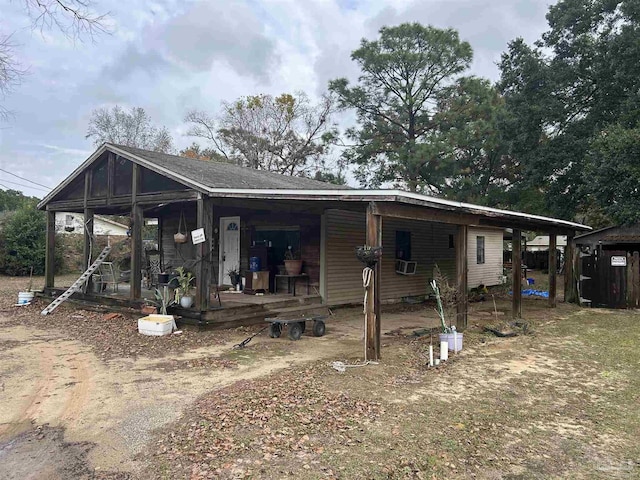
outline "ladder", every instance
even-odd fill
[[[85,284],[92,274],[99,268],[111,251],[111,246],[107,245],[96,259],[79,278],[75,281],[71,287],[62,294],[53,300],[41,313],[42,315],[46,315],[50,313],[54,310],[61,304],[72,296],[75,292],[80,291],[81,287]]]

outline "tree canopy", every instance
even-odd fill
[[[299,92],[294,94],[283,94],[275,97],[270,95],[258,95],[242,97],[233,102],[223,102],[221,114],[216,117],[202,111],[190,111],[184,119],[192,125],[187,134],[208,140],[211,148],[228,161],[255,169],[272,171],[284,174],[309,176],[322,169],[330,150],[337,137],[337,130],[331,119],[333,108],[333,101],[327,95],[314,105],[305,93]]]
[[[117,105],[110,109],[105,108],[94,110],[88,126],[86,137],[93,139],[94,145],[98,146],[106,142],[166,153],[170,153],[174,150],[172,138],[167,128],[155,126],[144,109],[139,107],[132,107],[128,112]]]
[[[469,44],[460,40],[457,31],[450,29],[444,30],[415,23],[408,23],[393,27],[382,27],[376,40],[363,39],[359,48],[353,52],[351,57],[360,67],[361,73],[357,84],[352,86],[346,78],[330,81],[329,90],[336,94],[341,108],[357,110],[358,126],[349,131],[348,136],[355,143],[346,153],[349,160],[358,166],[356,176],[363,185],[376,186],[389,182],[413,191],[439,193],[447,172],[442,156],[443,147],[434,118],[437,112],[439,98],[448,86],[469,67],[472,57],[472,50]]]

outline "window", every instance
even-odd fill
[[[113,194],[116,195],[127,195],[132,193],[133,163],[123,157],[117,156],[114,163],[114,171]]]
[[[65,226],[68,227],[73,227],[73,216],[69,214],[68,214],[66,215],[65,216]]]
[[[395,258],[398,259],[407,261],[411,260],[411,232],[407,231],[396,231],[396,245],[395,243],[396,250],[396,254]]]
[[[449,234],[448,239],[449,243],[448,244],[448,248],[451,249],[455,247],[454,240],[454,236],[453,234]]]
[[[476,237],[477,243],[477,247],[476,245],[477,251],[476,250],[477,257],[477,264],[484,264],[485,262],[485,237],[483,236],[478,236]]]
[[[101,197],[107,195],[107,186],[108,182],[107,171],[107,159],[103,160],[95,166],[92,173],[92,177],[91,192],[93,197]]]

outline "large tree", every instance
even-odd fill
[[[493,206],[505,204],[508,200],[506,196],[517,174],[519,165],[510,153],[505,133],[509,125],[509,119],[503,98],[488,80],[472,77],[463,77],[441,93],[434,121],[439,130],[439,144],[443,147],[442,156],[448,169],[445,173],[446,177],[440,189],[443,196],[457,200]]]
[[[510,130],[513,153],[522,165],[522,175],[517,190],[524,193],[520,199],[540,198],[537,207],[542,212],[582,220],[596,225],[603,220],[603,212],[609,216],[609,221],[621,222],[634,221],[628,206],[610,208],[609,202],[638,198],[633,190],[623,191],[625,187],[617,185],[618,194],[611,196],[611,181],[601,174],[604,159],[613,160],[616,170],[631,175],[638,170],[632,167],[637,160],[627,140],[635,137],[640,113],[640,12],[637,2],[610,0],[562,0],[550,8],[547,17],[550,28],[534,46],[528,46],[520,38],[511,43],[501,62],[501,88],[514,121]],[[602,138],[612,133],[617,142],[603,142]]]
[[[440,192],[448,167],[444,164],[442,143],[434,117],[437,112],[438,100],[444,89],[469,67],[472,57],[472,50],[469,44],[460,40],[457,31],[450,29],[444,30],[414,23],[391,27],[383,27],[377,40],[362,39],[360,48],[352,52],[351,58],[359,65],[361,73],[356,86],[344,78],[331,81],[328,88],[337,95],[341,108],[356,109],[359,125],[347,132],[354,145],[347,152],[347,158],[358,166],[356,176],[364,186],[377,186],[389,182],[413,191]]]
[[[190,111],[184,120],[192,124],[188,134],[208,140],[213,148],[229,161],[252,168],[292,175],[310,175],[320,169],[337,137],[336,126],[330,121],[334,102],[327,95],[314,105],[304,93],[299,92],[295,94],[283,94],[276,97],[269,95],[259,95],[243,97],[233,102],[223,102],[221,114],[215,117],[201,111]]]
[[[155,126],[144,109],[139,107],[132,107],[128,112],[117,105],[110,109],[105,108],[94,110],[87,131],[86,138],[91,138],[96,146],[106,142],[166,153],[170,153],[174,150],[173,145],[173,140],[167,128]]]

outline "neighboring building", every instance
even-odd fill
[[[486,228],[484,229],[473,227],[468,228],[467,247],[468,281],[468,288],[474,288],[480,285],[489,286],[493,286],[498,285],[504,282],[504,229],[494,228]]]
[[[84,216],[82,213],[62,212],[56,212],[55,221],[56,233],[63,234],[84,234]],[[126,236],[129,227],[123,224],[114,221],[110,219],[99,215],[94,215],[94,227],[93,231],[94,235]]]
[[[544,251],[548,251],[549,247],[549,235],[541,235],[536,237],[532,240],[526,242],[526,250],[530,252]],[[562,249],[564,252],[564,249],[567,245],[567,235],[558,235],[556,238],[556,244],[558,249]]]

